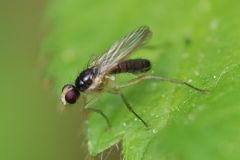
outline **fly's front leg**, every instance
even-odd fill
[[[208,92],[208,90],[199,88],[192,85],[185,81],[175,79],[165,78],[167,77],[155,76],[151,75],[148,75],[144,76],[140,76],[129,81],[124,83],[117,86],[117,88],[121,88],[130,86],[136,84],[145,80],[159,80],[168,82],[176,84],[184,85],[193,89],[200,92]]]
[[[99,96],[94,96],[96,97],[91,98],[93,99],[87,100],[85,97],[84,102],[84,108],[88,109],[86,108],[88,108],[95,103],[96,103],[99,98]]]
[[[107,116],[106,117],[106,113],[105,115],[101,110],[93,108],[87,107],[89,108],[85,108],[85,110],[97,113],[101,115],[105,120],[107,123],[109,128],[111,128],[111,123]]]
[[[143,124],[147,129],[149,129],[149,125],[136,113],[128,102],[126,98],[123,93],[119,90],[117,89],[113,89],[111,92],[111,93],[118,94],[121,98],[125,105],[128,109],[128,110],[134,114],[136,118],[138,118]]]
[[[89,107],[91,105],[95,103],[98,99],[98,97],[94,97],[96,98],[91,99],[87,102],[85,102],[84,109],[85,111],[89,112],[93,112],[97,113],[102,116],[105,120],[109,128],[111,128],[111,123],[109,119],[106,115],[107,114],[104,114],[101,110]]]

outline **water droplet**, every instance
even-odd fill
[[[125,128],[127,124],[125,122],[121,124],[124,126]]]
[[[161,96],[160,94],[161,98],[163,98],[165,97],[165,94],[162,94]]]
[[[190,79],[189,78],[188,83],[191,83],[192,81],[192,79]]]
[[[210,22],[210,26],[211,30],[216,30],[217,29],[219,25],[219,21],[215,19]]]
[[[214,74],[213,78],[216,79],[216,76]]]
[[[187,59],[189,57],[189,53],[185,52],[187,53],[182,54],[182,59]]]
[[[194,74],[197,76],[199,76],[199,72],[196,70],[195,69]]]
[[[156,131],[158,130],[154,129],[152,130],[153,134],[156,134],[158,132]]]
[[[189,114],[188,116],[188,120],[192,121],[193,119],[194,121],[194,117],[195,118],[193,114]]]

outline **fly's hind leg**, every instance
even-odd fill
[[[117,86],[117,88],[121,88],[130,86],[141,82],[145,80],[159,80],[168,82],[176,84],[184,85],[193,89],[197,91],[205,93],[206,92],[208,92],[208,90],[199,88],[192,85],[187,82],[182,80],[172,79],[164,77],[158,76],[148,75],[144,75],[146,76],[140,76],[129,81],[124,83]]]
[[[128,102],[124,95],[120,92],[118,93],[126,106],[130,112],[132,112],[144,125],[147,129],[149,129],[149,125],[136,113]]]
[[[149,125],[137,114],[128,102],[126,98],[122,92],[116,88],[114,90],[113,88],[110,92],[114,94],[116,94],[120,96],[122,101],[123,101],[125,105],[130,112],[134,114],[135,117],[141,121],[146,128],[147,129],[149,129]]]

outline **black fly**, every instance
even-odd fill
[[[128,56],[140,47],[144,45],[150,38],[152,34],[148,26],[141,26],[118,41],[112,45],[108,51],[98,58],[91,63],[88,68],[81,72],[79,76],[75,79],[75,84],[67,84],[63,87],[62,91],[61,98],[63,104],[74,104],[80,96],[81,92],[87,93],[103,91],[110,92],[119,95],[128,109],[148,128],[148,124],[136,113],[130,105],[125,97],[119,89],[120,88],[135,84],[140,82],[144,80],[151,79],[160,80],[178,84],[182,84],[192,88],[198,91],[204,92],[205,90],[195,87],[184,81],[166,78],[158,76],[144,75],[146,76],[140,76],[123,84],[118,85],[116,84],[109,87],[108,83],[114,81],[113,77],[117,74],[122,73],[134,73],[134,74],[146,72],[151,69],[151,64],[149,60],[145,59],[134,59],[126,60]],[[101,111],[96,109],[92,109],[88,107],[86,109],[100,113],[104,117],[110,126],[110,122],[106,115]]]

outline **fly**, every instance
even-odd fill
[[[149,126],[131,106],[124,95],[120,90],[120,88],[126,87],[140,82],[148,79],[165,81],[177,84],[185,85],[193,89],[201,92],[205,92],[206,90],[198,88],[184,81],[180,80],[172,79],[159,76],[149,75],[141,75],[129,81],[122,84],[115,84],[112,77],[118,74],[123,73],[132,73],[137,75],[139,73],[145,73],[151,69],[151,62],[146,59],[127,59],[132,53],[145,44],[151,37],[152,33],[148,26],[141,26],[128,34],[120,40],[116,42],[111,46],[109,50],[93,61],[86,69],[82,71],[76,79],[74,84],[67,84],[63,86],[61,97],[62,102],[64,105],[69,104],[74,104],[78,99],[82,93],[87,93],[98,92],[103,91],[112,93],[120,96],[123,102],[130,112],[132,112],[136,118],[140,120],[147,129]],[[111,123],[105,114],[101,110],[85,107],[89,110],[96,112],[102,115],[110,127]],[[114,85],[109,85],[110,80]],[[91,102],[87,102],[87,104],[91,104]]]

